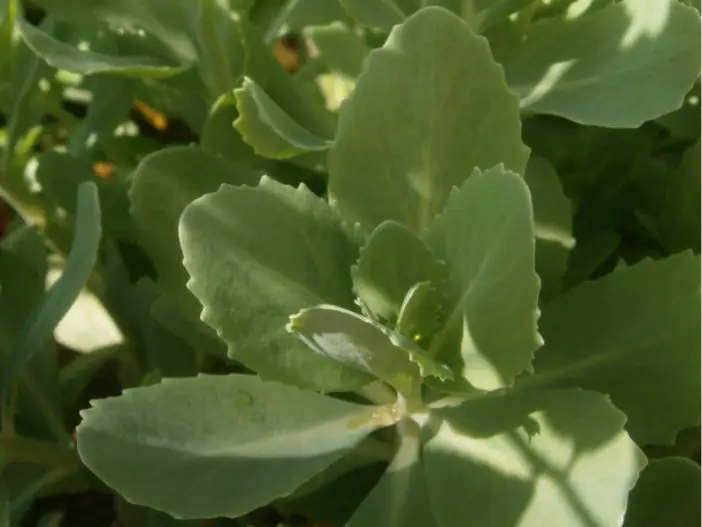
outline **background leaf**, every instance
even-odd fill
[[[528,189],[522,178],[500,165],[483,173],[478,168],[460,189],[454,189],[443,211],[423,237],[436,255],[448,264],[448,300],[443,325],[431,341],[429,355],[447,363],[471,384],[479,389],[493,389],[511,385],[516,374],[530,369],[533,353],[542,344],[536,326],[538,315],[537,305],[539,282],[534,269],[534,236],[531,207]]]
[[[579,123],[617,128],[636,128],[645,121],[661,116],[678,108],[700,73],[700,14],[676,0],[661,0],[654,5],[644,0],[625,0],[573,20],[555,17],[536,24],[528,34],[521,49],[505,66],[508,83],[522,98],[522,107],[534,112],[558,115]]]
[[[580,387],[597,390],[610,395],[614,404],[628,415],[627,430],[639,444],[668,444],[674,441],[676,432],[700,422],[700,403],[697,395],[700,390],[700,268],[699,257],[687,252],[658,261],[647,260],[616,271],[606,277],[582,284],[544,306],[539,327],[546,343],[537,354],[534,364],[535,376],[522,379],[525,384],[559,387]]]
[[[687,459],[674,457],[670,458],[650,460],[629,497],[629,505],[623,527],[654,527],[665,525],[680,527],[691,527],[699,525],[701,516],[699,504],[700,488],[700,466]]]
[[[383,48],[370,52],[354,92],[341,109],[337,136],[329,155],[329,190],[336,204],[346,219],[360,223],[366,234],[384,220],[394,220],[416,234],[431,223],[446,201],[452,186],[461,184],[476,166],[485,170],[501,162],[509,169],[523,174],[528,152],[521,142],[517,99],[506,87],[501,69],[492,58],[487,42],[474,34],[462,20],[442,8],[424,8],[394,29]]]

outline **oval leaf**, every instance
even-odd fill
[[[313,353],[284,330],[289,316],[308,306],[325,303],[353,307],[349,269],[358,251],[326,203],[301,185],[297,190],[264,177],[257,188],[223,186],[215,193],[199,198],[186,208],[180,222],[180,239],[186,268],[191,277],[188,286],[205,307],[201,318],[214,328],[230,347],[230,354],[265,378],[325,391],[355,389],[371,378]]]
[[[627,496],[645,462],[645,456],[623,430],[625,418],[602,394],[575,390],[544,390],[481,398],[454,408],[440,410],[430,417],[423,457],[430,500],[438,526],[489,525],[493,527],[540,527],[551,525],[562,527],[609,526],[620,525],[626,508]]]
[[[79,455],[87,467],[130,502],[164,511],[177,518],[238,517],[277,498],[287,495],[349,451],[373,430],[367,426],[358,425],[369,412],[369,407],[357,405],[273,383],[266,383],[254,376],[242,375],[215,376],[201,375],[195,378],[164,381],[156,386],[126,390],[122,396],[92,402],[93,408],[82,412],[83,421],[77,430]]]
[[[487,40],[473,33],[461,19],[442,8],[428,7],[419,11],[394,29],[383,47],[370,53],[354,92],[341,108],[337,136],[329,155],[330,193],[346,218],[359,223],[367,233],[385,220],[394,220],[416,234],[429,225],[445,203],[452,187],[460,185],[475,167],[487,169],[501,162],[509,169],[523,174],[528,151],[521,141],[521,128],[517,97],[507,88],[501,68],[492,58]]]
[[[525,384],[554,387],[582,387],[601,391],[610,395],[613,402],[628,415],[627,430],[640,444],[658,444],[673,443],[677,431],[700,423],[700,318],[700,257],[687,252],[659,261],[647,260],[618,270],[603,278],[582,284],[555,299],[544,307],[539,326],[545,341],[534,362],[535,376],[522,379]]]
[[[478,389],[494,389],[510,385],[517,374],[529,369],[534,352],[542,344],[537,329],[539,280],[534,270],[534,237],[531,206],[527,185],[521,177],[499,166],[482,173],[477,169],[460,190],[455,189],[442,213],[426,234],[426,242],[449,267],[448,291],[449,297],[443,325],[432,340],[428,354],[448,363],[470,383]]]
[[[653,3],[643,0],[625,0],[573,20],[555,17],[535,25],[518,53],[505,66],[508,84],[522,96],[522,107],[535,112],[557,115],[582,124],[616,128],[634,128],[651,119],[657,118],[682,106],[684,98],[700,74],[700,13],[676,0],[658,0]]]

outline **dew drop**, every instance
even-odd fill
[[[248,392],[244,390],[238,390],[235,397],[236,404],[240,406],[251,406],[254,400],[252,395]]]

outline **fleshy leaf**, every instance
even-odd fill
[[[408,393],[412,386],[412,381],[419,377],[419,369],[410,359],[408,354],[392,342],[381,328],[365,317],[334,305],[320,305],[304,309],[291,317],[286,329],[298,338],[317,354],[339,362],[350,368],[375,376],[387,382],[403,393]]]
[[[421,433],[419,428],[413,421],[401,425],[404,433],[401,437],[400,445],[396,454],[383,476],[359,507],[346,525],[348,527],[438,527],[431,509],[430,497],[421,461]]]
[[[255,152],[263,156],[276,159],[284,159],[312,151],[323,151],[329,147],[330,141],[320,138],[306,129],[294,120],[253,80],[245,77],[243,86],[235,91],[239,116],[233,125],[241,134],[244,140],[253,148]]]
[[[700,417],[700,318],[700,257],[687,252],[657,261],[647,260],[616,271],[600,279],[584,283],[562,295],[544,307],[539,326],[545,341],[534,362],[534,377],[524,377],[523,384],[556,387],[580,387],[597,390],[610,395],[614,404],[628,415],[627,430],[638,443],[645,444],[663,444],[672,442],[679,430],[699,423]]]
[[[444,527],[459,525],[490,525],[494,527],[540,527],[548,525],[563,527],[620,525],[626,508],[627,496],[645,462],[645,457],[623,429],[625,418],[602,394],[576,390],[521,391],[477,399],[457,407],[434,411],[427,427],[423,460],[431,504],[437,525]]]
[[[359,223],[367,234],[385,220],[394,220],[417,234],[430,224],[445,203],[452,187],[461,185],[475,167],[487,169],[502,161],[508,169],[524,174],[528,151],[522,143],[517,97],[507,88],[501,67],[493,60],[486,40],[474,34],[460,18],[441,8],[429,7],[419,11],[393,30],[384,46],[370,53],[354,92],[341,108],[337,136],[329,154],[330,195],[346,219]]]
[[[700,523],[700,466],[688,459],[673,457],[651,460],[642,473],[630,496],[624,527],[657,527],[669,525],[684,527],[697,527]]]
[[[411,287],[405,296],[398,315],[395,330],[400,334],[410,338],[416,342],[424,344],[434,333],[439,326],[443,299],[431,282],[423,281],[418,283]]]
[[[193,200],[207,193],[215,191],[222,184],[256,184],[261,176],[250,169],[233,163],[223,158],[208,154],[196,147],[172,147],[149,155],[142,160],[134,174],[130,197],[132,205],[131,212],[140,242],[152,260],[159,274],[159,285],[173,303],[172,307],[200,333],[204,334],[210,342],[208,348],[219,347],[215,334],[200,322],[201,305],[186,287],[188,275],[182,263],[183,258],[178,238],[178,222],[185,207]]]
[[[555,17],[534,25],[519,52],[504,65],[509,85],[522,96],[522,107],[534,112],[557,115],[579,123],[614,128],[634,128],[651,119],[659,117],[680,107],[685,97],[700,73],[700,13],[676,0],[660,0],[652,4],[646,0],[625,0],[573,20]]]
[[[353,19],[362,24],[369,27],[387,30],[400,23],[405,19],[405,14],[400,8],[394,0],[339,0],[346,11]]]
[[[110,73],[141,77],[162,78],[174,75],[181,72],[190,65],[180,64],[163,58],[148,56],[131,56],[113,55],[83,50],[54,38],[52,35],[18,18],[16,22],[24,41],[33,52],[44,59],[49,65],[56,68],[83,74]]]
[[[361,249],[358,264],[351,268],[351,273],[355,291],[366,306],[377,316],[389,321],[396,321],[407,293],[411,287],[420,282],[427,281],[442,291],[446,280],[446,265],[437,260],[426,246],[404,226],[393,221],[385,221],[375,228]]]
[[[449,267],[448,288],[449,298],[442,325],[432,340],[428,355],[447,363],[473,386],[480,389],[494,389],[510,385],[517,374],[529,370],[533,354],[542,343],[537,331],[539,281],[534,269],[534,236],[531,205],[527,185],[521,177],[500,165],[483,173],[478,168],[460,189],[454,189],[445,208],[425,235],[425,241]]]
[[[525,178],[532,198],[534,218],[534,229],[536,240],[535,267],[541,281],[540,301],[543,302],[561,291],[571,249],[575,246],[575,240],[572,235],[572,214],[570,202],[563,192],[557,173],[546,159],[532,156],[528,162]]]
[[[288,494],[341,457],[373,430],[363,422],[370,408],[349,403],[274,383],[266,383],[254,376],[242,375],[213,376],[201,375],[195,378],[164,381],[151,387],[126,390],[122,396],[92,402],[93,408],[82,412],[83,420],[77,431],[79,454],[85,465],[103,481],[130,502],[164,511],[177,518],[237,517]]]
[[[346,272],[356,257],[357,250],[326,203],[302,186],[297,189],[282,185],[264,176],[257,188],[223,185],[217,192],[198,199],[186,208],[180,223],[180,239],[185,266],[191,277],[189,288],[204,306],[202,317],[229,345],[230,355],[257,372],[261,377],[320,390],[354,389],[368,381],[369,377],[313,353],[284,330],[289,316],[306,307],[325,303],[353,307],[350,274]]]

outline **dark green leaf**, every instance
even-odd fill
[[[624,527],[658,527],[662,526],[693,527],[700,525],[700,466],[687,459],[674,457],[650,461],[642,473],[630,496]]]
[[[699,257],[687,252],[659,261],[645,260],[635,265],[618,270],[603,278],[584,283],[544,306],[539,326],[546,344],[537,354],[534,364],[535,376],[523,378],[523,383],[561,387],[579,387],[598,390],[610,395],[613,402],[629,416],[626,427],[633,438],[642,444],[664,444],[672,442],[679,430],[699,423],[700,405],[698,395],[700,391],[700,262]]]

